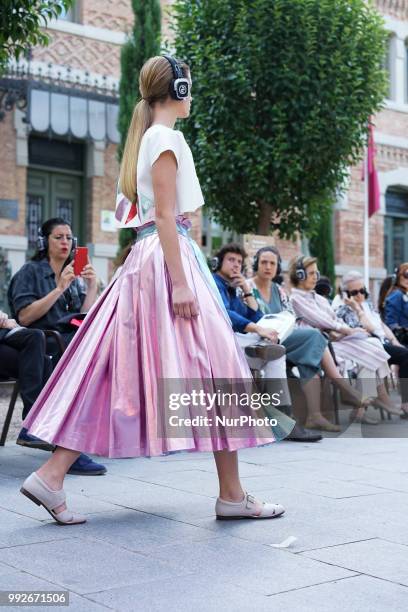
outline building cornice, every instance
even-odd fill
[[[403,21],[408,19],[408,0],[375,0],[374,4],[375,4],[378,11],[384,16],[384,15],[393,17],[394,19],[398,19]]]
[[[126,33],[110,30],[109,29],[96,27],[85,24],[81,24],[62,20],[53,20],[48,23],[46,30],[51,30],[68,33],[69,34],[109,43],[121,46],[126,42]]]
[[[378,144],[394,147],[402,149],[408,149],[408,138],[404,138],[386,134],[381,132],[375,131],[374,136],[375,143]]]

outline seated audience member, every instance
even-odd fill
[[[324,297],[325,297],[330,303],[333,292],[333,288],[331,284],[331,282],[329,278],[325,276],[320,276],[319,280],[317,281],[315,289],[316,293]]]
[[[51,371],[51,366],[47,368],[47,362],[45,352],[45,338],[42,330],[29,329],[19,326],[15,320],[9,318],[6,313],[0,311],[0,378],[18,378],[20,392],[23,403],[22,419],[26,417],[42,389]],[[18,436],[17,444],[45,450],[52,450],[54,446],[28,434],[24,427]]]
[[[405,345],[408,345],[408,263],[402,263],[396,270],[393,280],[393,284],[390,288],[388,294],[385,299],[384,316],[384,320],[387,325],[394,333],[400,342]]]
[[[55,330],[60,320],[69,314],[86,313],[97,299],[97,278],[92,264],[87,264],[81,274],[81,280],[75,277],[72,260],[75,243],[70,225],[61,218],[53,218],[46,221],[42,226],[38,241],[37,253],[13,276],[9,287],[8,296],[11,310],[18,323],[30,329]],[[106,473],[105,467],[96,463],[82,453],[68,473],[96,475]],[[68,343],[72,340],[75,331],[62,333],[64,341]],[[54,358],[58,359],[58,348],[52,344],[50,351]]]
[[[292,260],[289,269],[290,280],[293,286],[291,294],[291,301],[297,316],[301,318],[302,324],[331,332],[332,344],[337,362],[352,361],[358,365],[358,376],[364,399],[369,400],[376,406],[382,408],[389,413],[400,415],[400,410],[393,405],[386,391],[383,380],[389,373],[388,361],[389,357],[378,338],[371,337],[365,330],[351,327],[338,317],[326,299],[316,293],[314,288],[319,276],[315,257],[300,256]],[[366,416],[360,416],[365,422],[372,421]],[[381,382],[376,385],[377,376]]]
[[[276,355],[274,359],[269,359],[264,368],[266,380],[279,379],[281,388],[285,390],[280,409],[288,414],[291,401],[286,379],[286,362],[284,354],[285,349],[277,344],[278,338],[277,333],[258,324],[263,315],[254,297],[248,281],[242,274],[243,263],[246,257],[246,253],[240,245],[231,243],[223,247],[217,255],[218,263],[214,278],[221,295],[239,344],[245,351],[249,365],[254,369],[258,369],[263,366],[264,360],[256,356],[256,350],[249,355],[255,345],[261,348],[262,338],[276,346]],[[287,439],[298,441],[317,441],[321,439],[320,435],[305,430],[297,424]],[[271,392],[275,390],[271,385]]]
[[[379,290],[378,303],[378,311],[383,322],[385,318],[385,301],[391,289],[394,285],[394,277],[391,275],[385,278],[382,282]]]
[[[321,413],[321,400],[320,373],[323,368],[327,376],[340,386],[353,405],[360,407],[361,399],[343,378],[338,370],[328,347],[328,342],[318,329],[296,327],[282,343],[286,350],[286,357],[287,361],[297,367],[301,378],[302,387],[307,403],[307,415],[306,427],[331,431],[338,431],[339,427],[329,422]],[[276,276],[281,274],[281,263],[279,251],[274,247],[264,247],[256,253],[253,266],[254,276],[250,282],[260,309],[264,314],[276,314],[286,310],[293,311],[286,293],[274,280]]]
[[[86,313],[95,302],[97,298],[97,277],[91,264],[87,264],[81,274],[81,279],[75,276],[73,268],[73,261],[74,245],[71,227],[62,218],[53,218],[44,223],[39,236],[37,253],[13,276],[9,287],[8,296],[11,310],[14,317],[22,325],[31,328],[56,330],[60,320],[70,314]],[[75,330],[61,333],[66,344],[70,342],[75,334]],[[57,351],[52,348],[57,360]]]
[[[402,403],[401,407],[403,412],[400,418],[408,418],[408,348],[404,347],[397,339],[388,326],[383,323],[379,315],[375,310],[364,284],[364,279],[361,273],[357,271],[351,271],[344,276],[342,281],[343,299],[343,304],[339,306],[336,312],[337,316],[343,320],[346,324],[353,328],[362,328],[372,335],[380,339],[386,352],[390,357],[388,363],[398,365],[399,367],[399,372]]]

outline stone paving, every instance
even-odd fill
[[[23,477],[39,466],[48,454],[16,446],[12,439],[20,426],[17,414],[9,441],[0,451],[0,590],[69,590],[70,598],[69,610],[90,612],[100,610],[167,612],[192,609],[196,612],[266,610],[320,612],[407,610],[408,593],[408,461],[406,438],[361,439],[358,425],[353,425],[354,436],[326,439],[316,444],[283,443],[241,452],[241,474],[245,489],[263,498],[282,503],[288,512],[277,520],[223,522],[214,520],[214,503],[217,491],[212,455],[186,453],[151,459],[104,460],[109,474],[97,477],[67,476],[66,485],[70,505],[90,518],[86,524],[75,527],[58,527],[45,512],[18,493]],[[383,427],[406,434],[408,424],[395,418]],[[291,536],[296,539],[288,548],[274,548]]]

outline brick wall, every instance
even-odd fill
[[[0,124],[1,159],[0,170],[0,198],[5,199],[17,199],[19,207],[19,217],[17,221],[9,220],[11,219],[0,218],[0,244],[1,242],[1,234],[25,236],[25,208],[26,180],[26,167],[16,167],[16,132],[13,122],[13,113],[6,112],[5,117]]]
[[[82,0],[80,7],[80,21],[84,24],[116,31],[127,31],[132,27],[134,15],[132,9],[130,0]]]
[[[375,118],[374,122],[376,131],[399,137],[408,137],[408,114],[387,109],[383,109]]]
[[[399,19],[408,19],[408,0],[376,0],[375,4],[380,12],[390,15]]]
[[[89,179],[90,183],[90,195],[93,206],[93,212],[89,227],[90,233],[89,240],[94,243],[117,244],[117,234],[114,232],[101,231],[101,210],[108,210],[115,211],[116,186],[119,168],[116,155],[116,146],[111,144],[106,147],[104,158],[105,158],[105,173],[103,177],[96,177]]]
[[[98,73],[102,75],[107,75],[119,78],[120,74],[120,46],[117,45],[63,32],[49,30],[50,40],[49,46],[44,48],[36,47],[33,51],[33,59],[38,61],[49,62],[60,65],[69,65],[70,67]]]

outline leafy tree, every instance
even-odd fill
[[[65,10],[71,7],[73,0],[1,0],[0,7],[0,70],[4,70],[7,63],[10,58],[18,59],[22,55],[27,52],[29,48],[38,45],[47,45],[49,40],[48,36],[41,28],[46,26],[51,19],[56,18]]]
[[[327,276],[331,281],[333,288],[335,285],[335,267],[333,243],[333,213],[331,207],[325,207],[322,210],[319,218],[316,223],[313,233],[309,241],[310,254],[318,259],[318,264],[321,274]]]
[[[119,159],[121,159],[126,139],[128,129],[136,102],[139,97],[139,72],[145,61],[150,57],[160,54],[161,20],[160,0],[132,0],[132,6],[135,18],[131,36],[121,49],[121,75],[119,91],[119,115],[118,124],[121,140],[118,150]],[[119,233],[119,244],[121,252],[133,240],[134,234],[131,229],[122,229]]]
[[[282,237],[291,237],[297,230],[308,235],[315,229],[322,211],[329,208],[335,191],[347,175],[349,165],[356,162],[366,141],[368,118],[380,109],[386,90],[386,80],[382,65],[385,49],[386,34],[381,17],[366,0],[205,0],[176,1],[173,9],[176,53],[190,64],[193,80],[193,102],[192,119],[182,124],[193,150],[206,201],[213,217],[225,227],[242,233],[253,232],[265,234],[278,228]]]

